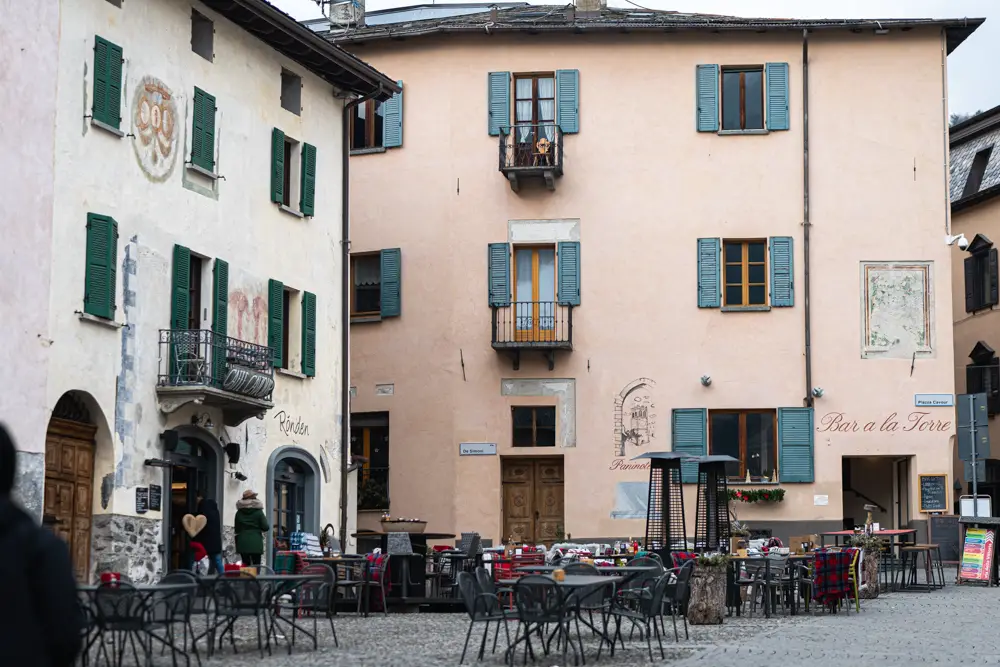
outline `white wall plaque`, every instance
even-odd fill
[[[460,443],[460,456],[491,456],[497,454],[497,447],[496,443]]]
[[[394,394],[394,384],[376,384],[375,389],[375,394],[378,396],[390,396]]]
[[[914,394],[915,407],[950,407],[954,406],[954,394]]]
[[[814,506],[827,506],[829,503],[829,499],[828,495],[814,495]]]

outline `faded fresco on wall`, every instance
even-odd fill
[[[176,130],[177,113],[175,99],[169,87],[157,78],[147,76],[142,79],[136,87],[132,108],[132,133],[134,137],[132,143],[138,164],[146,176],[154,182],[162,182],[171,175],[176,159],[178,134]]]
[[[649,481],[626,481],[616,483],[615,505],[609,516],[613,519],[646,519],[647,515],[649,488]]]
[[[861,266],[862,300],[862,354],[866,357],[910,358],[915,354],[932,354],[933,296],[931,286],[932,277],[931,262],[883,263],[863,262]]]
[[[656,435],[657,414],[653,394],[656,385],[654,381],[648,378],[638,378],[625,386],[615,398],[614,417],[614,457],[626,457],[626,445],[630,444],[633,448],[644,448],[652,443]]]
[[[268,334],[267,282],[244,271],[231,267],[229,279],[229,295],[228,332],[230,336],[240,340],[266,346]]]

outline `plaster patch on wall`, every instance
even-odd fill
[[[394,384],[390,383],[386,384],[375,384],[375,394],[378,396],[389,396],[394,395]]]
[[[145,76],[136,87],[131,119],[132,131],[134,137],[132,143],[137,162],[144,175],[152,182],[163,182],[169,178],[176,162],[177,146],[177,137],[176,122],[178,117],[173,93],[165,83],[155,77]]]
[[[125,475],[130,470],[135,449],[135,403],[133,396],[135,381],[136,326],[134,322],[137,308],[137,297],[133,285],[133,279],[137,274],[137,265],[138,247],[137,236],[132,236],[124,248],[124,257],[121,265],[124,322],[121,332],[120,369],[116,383],[114,418],[114,430],[121,447],[116,449],[122,457],[116,461],[115,478],[115,485],[119,487],[129,486],[132,478]]]
[[[611,519],[646,519],[648,506],[649,482],[625,481],[616,483],[614,508],[609,515]]]
[[[108,473],[102,477],[100,493],[101,491],[101,505],[102,509],[107,510],[109,504],[113,494],[114,482],[114,473]]]
[[[558,446],[565,447],[576,447],[576,414],[575,379],[501,379],[501,395],[526,397],[539,396],[552,396],[557,398],[557,409],[556,413]]]
[[[508,243],[554,243],[562,241],[580,241],[580,219],[551,219],[549,220],[508,220]]]
[[[330,467],[329,458],[326,446],[320,445],[320,459],[319,461],[321,468],[324,483],[330,483]]]
[[[934,316],[932,282],[932,262],[861,262],[862,342],[862,358],[911,358],[914,354],[933,357],[933,343],[932,339]]]
[[[16,458],[16,472],[13,491],[13,496],[27,513],[40,520],[43,512],[44,498],[44,453],[18,451]]]

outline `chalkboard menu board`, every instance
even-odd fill
[[[149,490],[149,509],[152,511],[161,511],[162,495],[162,487],[159,485],[150,485]]]
[[[947,563],[958,562],[961,558],[959,522],[958,515],[932,515],[929,522],[930,542],[939,545],[941,561]]]
[[[149,508],[149,489],[146,487],[136,487],[136,513],[141,514],[146,513]]]
[[[919,476],[920,512],[948,512],[948,474],[921,474]]]

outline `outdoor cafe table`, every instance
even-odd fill
[[[745,563],[759,563],[763,558],[765,580],[769,581],[771,577],[771,564],[774,559],[763,556],[752,556],[742,557],[730,556],[729,562],[731,566],[727,576],[727,606],[736,609],[736,615],[741,616],[741,602],[739,588],[737,584],[739,565]],[[806,554],[790,554],[786,557],[788,562],[805,561],[813,559],[815,554],[808,553]],[[776,600],[772,598],[764,604],[765,617],[770,618],[772,611],[777,612]],[[799,568],[794,568],[793,580],[798,578]],[[792,615],[796,614],[795,604],[792,608]],[[792,587],[797,589],[797,584]]]
[[[916,534],[916,529],[887,529],[883,530],[873,531],[873,536],[887,538],[889,542],[890,548],[897,546],[897,538],[899,538],[899,542],[903,542],[903,537]],[[825,546],[825,541],[827,537],[831,537],[835,538],[835,546],[841,546],[841,538],[847,538],[852,537],[858,533],[852,530],[843,530],[820,533],[821,541],[821,546]],[[845,545],[848,540],[844,539]]]

